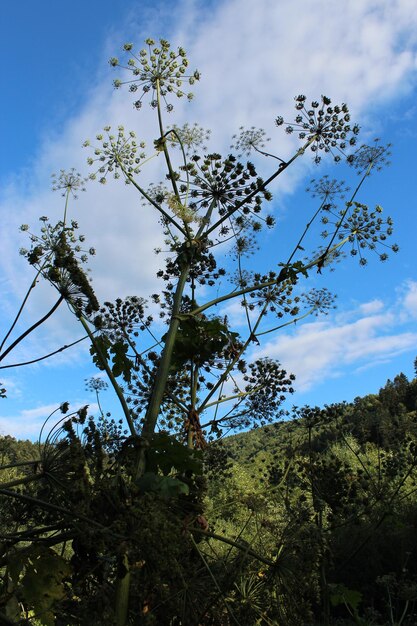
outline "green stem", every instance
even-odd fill
[[[157,105],[158,121],[160,133],[164,155],[168,171],[168,176],[171,182],[172,188],[175,195],[178,201],[181,202],[181,198],[178,189],[176,181],[176,176],[171,163],[169,152],[167,148],[164,128],[163,125],[161,108],[161,104],[160,83],[158,78],[156,82],[157,101]],[[191,241],[192,237],[187,223],[184,221],[185,235],[188,240]]]
[[[252,292],[270,287],[274,285],[278,285],[286,279],[285,275],[282,279],[279,278],[240,289],[214,299],[188,313],[189,316],[194,316],[201,313],[206,310],[221,303],[229,300]],[[350,240],[348,236],[333,246],[332,248],[327,250],[325,254],[322,254],[306,265],[303,265],[301,269],[294,269],[294,276],[307,271],[315,266],[319,265],[324,258],[330,255]]]
[[[227,367],[220,377],[218,381],[210,391],[203,402],[198,409],[199,414],[206,408],[210,399],[216,392],[219,387],[223,384],[226,379],[228,375],[232,370],[234,366],[239,360],[244,353],[251,342],[254,335],[264,315],[267,308],[267,303],[265,303],[260,313],[251,333],[241,348],[238,353],[232,360]],[[277,282],[274,280],[273,284]]]
[[[121,161],[118,161],[121,168],[126,177],[130,182],[141,194],[151,204],[174,226],[179,230],[184,237],[189,238],[186,231],[182,228],[180,224],[175,220],[156,202],[149,195],[133,178],[125,169]]]
[[[189,265],[188,264],[182,270],[178,282],[174,298],[173,306],[169,328],[161,356],[161,360],[157,372],[149,404],[145,415],[142,433],[145,436],[150,435],[154,432],[159,414],[162,401],[164,395],[169,374],[173,351],[180,322],[178,315],[180,311],[181,302],[183,293],[189,273]]]
[[[197,534],[208,537],[218,540],[250,555],[257,559],[259,561],[271,567],[275,567],[275,562],[259,554],[251,548],[246,545],[228,538],[222,536],[207,530],[202,529],[195,527],[189,529],[190,533]]]
[[[256,338],[269,333],[274,332],[283,328],[290,325],[295,324],[301,320],[304,319],[313,313],[316,309],[316,307],[312,307],[311,309],[304,314],[298,317],[268,330],[256,333]]]
[[[225,605],[227,611],[237,626],[241,626],[240,622],[236,618],[226,600],[224,591],[222,590],[205,558],[191,534],[191,540],[204,565],[206,568],[217,590],[222,598]]]
[[[101,524],[92,519],[60,506],[20,493],[9,490],[4,488],[0,488],[0,495],[2,495],[20,500],[24,502],[36,505],[41,508],[61,513],[61,514],[87,522],[88,524],[99,528],[108,532],[110,530]],[[114,537],[119,537],[121,540],[126,538],[115,533],[112,533]]]
[[[44,477],[42,473],[30,476],[28,476],[18,479],[16,479],[7,483],[0,483],[0,488],[5,489],[7,489],[11,487],[18,486],[30,483],[39,480]]]
[[[122,558],[122,564],[126,571],[126,573],[120,578],[118,578],[116,585],[115,612],[115,622],[116,626],[124,626],[127,624],[130,586],[130,576],[131,578],[127,553],[125,552]]]
[[[15,367],[19,367],[35,363],[46,359],[67,349],[81,342],[88,338],[88,335],[87,335],[69,344],[67,344],[52,352],[48,353],[48,354],[29,361],[18,363],[0,366],[0,370],[2,369],[6,369]]]

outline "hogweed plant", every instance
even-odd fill
[[[333,265],[346,249],[364,265],[369,251],[383,259],[398,247],[389,243],[393,220],[383,218],[381,206],[370,208],[358,199],[368,176],[386,162],[389,150],[381,145],[356,147],[359,128],[351,122],[347,104],[334,105],[325,95],[309,104],[303,94],[295,98],[296,119],[290,124],[278,116],[274,122],[301,141],[287,160],[273,153],[278,138],[268,139],[264,130],[240,128],[227,155],[206,151],[210,133],[196,124],[172,125],[171,115],[176,98],[193,99],[190,90],[200,79],[199,71],[190,70],[184,49],[173,50],[167,41],[148,39],[144,48],[136,52],[132,43],[124,44],[125,62],[113,56],[109,64],[120,72],[113,85],[134,95],[133,106],[139,110],[148,99],[156,115],[155,140],[149,148],[132,129],[106,127],[84,145],[89,151],[90,178],[104,185],[109,178],[122,179],[139,195],[147,210],[158,213],[167,251],[158,274],[162,288],[147,300],[139,295],[100,304],[83,265],[95,250],[88,248],[75,220],[69,218],[71,199],[85,187],[86,179],[73,170],[54,176],[53,185],[65,198],[63,219],[54,225],[42,216],[40,234],[29,232],[30,246],[21,251],[35,271],[35,278],[1,345],[0,360],[2,369],[26,364],[4,362],[15,347],[65,303],[83,328],[83,339],[89,339],[94,363],[105,373],[120,402],[120,422],[110,418],[101,407],[98,423],[87,416],[87,407],[70,414],[67,402],[59,408],[63,416],[39,450],[39,458],[21,479],[0,487],[3,498],[20,504],[31,528],[3,533],[8,543],[1,556],[10,590],[0,597],[6,619],[21,619],[22,606],[46,624],[92,613],[106,623],[193,624],[202,623],[240,623],[226,597],[234,588],[212,554],[208,556],[201,540],[211,538],[243,551],[244,559],[258,559],[273,572],[274,558],[257,553],[248,546],[214,532],[203,516],[203,475],[214,465],[211,443],[231,431],[264,425],[282,416],[282,405],[295,380],[273,358],[249,359],[263,338],[311,315],[326,314],[334,305],[334,298],[326,288],[308,290],[308,275]],[[361,176],[351,193],[344,183],[324,177],[311,182],[309,190],[319,203],[294,241],[292,252],[261,272],[251,271],[249,258],[263,229],[274,229],[275,219],[265,208],[272,199],[271,186],[288,168],[311,153],[317,165],[326,154],[355,168]],[[27,300],[41,277],[57,290],[57,302],[41,319],[12,339]],[[58,592],[41,601],[28,585],[35,562],[47,564]],[[158,155],[165,159],[165,181],[146,186],[142,175],[148,161]],[[241,304],[245,324],[234,329],[222,307],[234,301]],[[250,155],[265,159],[267,174],[260,177]],[[314,226],[322,223],[324,244],[315,249]],[[100,377],[88,384],[97,396],[107,385]],[[51,549],[72,542],[70,558]],[[41,360],[70,347],[65,346],[31,361]]]

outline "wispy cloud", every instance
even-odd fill
[[[293,119],[293,96],[301,92],[314,99],[325,93],[336,102],[348,101],[355,121],[365,122],[371,137],[379,130],[380,121],[369,113],[415,88],[417,81],[417,12],[415,0],[340,0],[299,0],[295,3],[288,0],[225,0],[207,5],[201,1],[186,0],[174,4],[161,2],[155,15],[140,12],[135,26],[133,13],[125,32],[116,33],[103,45],[103,68],[110,54],[117,54],[131,32],[138,32],[138,47],[147,35],[166,35],[175,45],[185,45],[192,65],[202,72],[202,80],[195,88],[196,100],[190,105],[178,101],[175,115],[167,121],[179,124],[190,119],[214,130],[212,147],[227,153],[232,135],[240,125],[265,127],[271,136],[270,149],[284,158],[295,148],[292,139],[273,125],[277,114]],[[1,285],[0,320],[10,320],[34,274],[17,251],[26,243],[18,228],[24,222],[36,228],[38,216],[47,214],[55,221],[62,217],[62,197],[49,192],[51,172],[74,166],[86,174],[86,152],[80,145],[108,124],[135,129],[151,150],[157,132],[154,113],[147,105],[138,114],[127,91],[114,91],[110,83],[116,74],[98,71],[80,109],[60,128],[46,128],[34,161],[3,184],[0,194],[1,233],[0,281]],[[71,208],[71,216],[79,222],[81,231],[98,253],[91,264],[96,292],[102,301],[135,294],[145,296],[161,288],[155,277],[161,259],[152,252],[163,244],[160,225],[153,211],[142,205],[134,188],[110,182],[105,188],[93,183]],[[287,360],[286,367],[298,373],[299,388],[308,388],[326,375],[338,375],[343,364],[360,364],[361,359],[374,359],[408,349],[415,338],[414,332],[396,333],[392,315],[385,311],[377,299],[362,306],[359,319],[347,319],[339,327],[331,320],[311,324],[268,345],[271,354]],[[80,337],[76,322],[64,310],[17,354],[26,358],[46,352]],[[279,210],[287,194],[292,193],[310,167],[308,163],[283,176],[275,191],[275,210]],[[53,302],[52,290],[36,288],[26,320],[39,318]],[[163,178],[161,159],[156,157],[143,172],[144,184]],[[404,302],[410,314],[417,315],[417,293],[412,287]],[[13,429],[16,416],[2,419]],[[235,306],[228,313],[238,318],[241,312]],[[65,353],[60,359],[75,357]],[[274,166],[267,159],[266,168]]]
[[[44,435],[47,435],[50,430],[60,421],[65,417],[59,410],[59,405],[53,404],[48,404],[32,409],[24,409],[13,415],[0,416],[0,434],[6,434],[21,439],[37,439],[43,426],[48,418],[44,431]],[[84,405],[78,403],[70,406],[70,412],[76,411]],[[97,404],[93,403],[89,405],[89,409],[92,413],[98,409]]]
[[[409,320],[413,310],[409,304],[410,298],[417,288],[417,283],[409,282],[402,300],[391,307],[385,305],[383,312],[380,306],[378,315],[372,310],[372,302],[364,304],[347,315],[334,315],[324,320],[305,324],[293,332],[283,334],[265,344],[255,353],[256,357],[268,356],[279,360],[287,370],[297,374],[297,390],[302,393],[331,379],[346,375],[347,371],[358,371],[375,363],[388,362],[403,352],[415,350],[417,343],[417,333],[399,324],[399,311],[404,312],[403,323]]]
[[[212,5],[209,12],[198,2],[179,2],[175,12],[162,5],[160,9],[170,20],[168,30],[174,45],[185,45],[188,49],[191,66],[201,69],[202,82],[195,86],[196,100],[190,105],[179,101],[172,122],[178,123],[191,118],[214,130],[215,149],[228,151],[231,137],[241,124],[268,127],[272,136],[271,149],[284,157],[293,149],[293,140],[274,127],[273,121],[279,113],[293,119],[293,95],[303,91],[312,99],[323,93],[331,95],[334,101],[348,101],[356,118],[363,119],[368,115],[369,105],[382,105],[417,83],[417,16],[413,0],[371,0],[367,2],[342,2],[343,6],[330,0],[319,0],[313,6],[309,0],[294,2],[270,0],[228,0]],[[126,91],[114,92],[111,86],[113,75],[110,71],[105,79],[92,84],[81,111],[61,129],[44,129],[44,139],[29,174],[18,173],[3,192],[0,210],[4,219],[0,236],[3,276],[7,281],[9,293],[21,294],[22,277],[30,275],[17,251],[24,241],[16,232],[22,222],[35,224],[39,214],[47,214],[58,220],[63,209],[59,196],[48,194],[50,173],[60,168],[74,166],[85,172],[86,153],[80,147],[85,138],[92,138],[106,124],[116,125],[122,122],[128,128],[137,128],[139,137],[147,141],[150,151],[157,132],[153,111],[147,106],[139,113],[133,109],[131,96]],[[105,189],[92,183],[71,210],[90,244],[97,248],[97,257],[92,265],[97,292],[104,300],[131,293],[149,293],[155,288],[155,273],[158,263],[152,251],[161,244],[160,226],[154,212],[141,205],[138,195],[132,188],[109,184]],[[299,180],[302,171],[296,169],[281,179],[279,193],[292,191]],[[142,174],[146,182],[162,178],[161,162],[156,158]],[[126,38],[122,31],[105,44],[105,49],[117,54]],[[139,21],[139,47],[144,36],[144,23]],[[376,120],[367,120],[369,132],[375,132]]]

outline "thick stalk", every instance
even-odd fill
[[[125,626],[127,622],[128,614],[129,597],[130,587],[130,571],[127,553],[125,552],[122,558],[122,566],[126,571],[124,575],[117,580],[116,587],[115,610],[115,622],[116,626]]]
[[[145,417],[142,432],[143,436],[149,436],[154,432],[159,414],[162,401],[164,395],[169,374],[173,351],[180,322],[179,315],[182,297],[189,273],[189,263],[182,270],[178,282],[174,298],[173,307],[169,328],[162,353],[160,362],[151,396]]]

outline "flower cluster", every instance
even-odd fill
[[[384,165],[390,165],[388,158],[391,154],[390,150],[391,144],[387,144],[386,146],[379,145],[379,139],[374,139],[374,145],[363,145],[352,155],[348,158],[348,162],[357,170],[359,175],[365,172],[370,173],[372,169],[381,170]]]
[[[86,390],[89,391],[93,391],[97,393],[97,392],[106,390],[108,387],[108,383],[100,377],[98,376],[94,376],[87,379],[85,379]]]
[[[317,101],[312,101],[310,107],[306,109],[306,96],[298,95],[295,99],[296,103],[295,107],[298,112],[294,123],[288,124],[280,115],[276,119],[276,126],[287,124],[286,131],[289,135],[296,131],[299,138],[306,141],[315,155],[314,162],[319,163],[321,159],[318,153],[322,151],[332,154],[336,162],[341,160],[340,154],[345,155],[344,151],[348,145],[352,146],[356,144],[356,135],[360,132],[357,125],[351,126],[349,110],[346,104],[331,106],[331,100],[325,96],[321,96],[321,104]]]
[[[293,382],[296,377],[292,374],[287,374],[286,370],[282,369],[278,361],[268,358],[262,358],[249,365],[249,372],[242,377],[246,384],[244,390],[248,394],[245,403],[247,412],[242,419],[238,419],[233,425],[235,427],[245,427],[249,425],[252,420],[256,423],[260,420],[262,425],[270,422],[277,417],[279,405],[286,399],[285,393],[294,393]]]
[[[306,190],[313,198],[318,197],[326,204],[332,204],[336,198],[344,198],[346,192],[350,189],[345,186],[344,181],[338,181],[335,179],[330,179],[327,174],[318,180],[314,179],[310,180],[310,185]]]
[[[388,257],[387,251],[378,252],[376,247],[382,247],[397,252],[399,248],[396,244],[390,245],[385,243],[387,238],[393,234],[393,220],[388,216],[385,221],[381,216],[383,210],[378,204],[372,212],[366,205],[356,202],[352,203],[347,203],[346,209],[334,213],[330,208],[322,219],[322,223],[326,224],[332,224],[335,229],[332,234],[326,230],[321,233],[324,238],[337,234],[338,239],[342,244],[351,243],[350,255],[355,256],[359,255],[361,265],[366,265],[367,261],[362,254],[366,249],[371,250],[377,253],[381,261],[385,261]]]
[[[135,296],[130,296],[123,300],[119,298],[113,303],[109,302],[105,302],[103,307],[101,307],[98,314],[94,320],[95,327],[103,333],[107,335],[112,342],[116,342],[120,340],[125,340],[131,336],[137,337],[139,333],[149,326],[152,321],[152,316],[145,317],[146,301],[142,298]]]
[[[313,310],[314,315],[324,314],[328,314],[329,310],[336,308],[334,304],[336,297],[335,295],[331,293],[328,289],[324,288],[316,289],[313,288],[307,293],[302,296],[302,299],[305,304]]]
[[[147,48],[140,49],[139,54],[133,53],[133,44],[126,43],[123,50],[131,55],[126,66],[121,65],[118,58],[113,57],[108,61],[112,67],[120,67],[131,72],[133,76],[133,80],[123,81],[117,79],[113,82],[116,89],[128,83],[130,92],[135,93],[141,87],[142,93],[139,99],[134,102],[134,106],[138,109],[142,107],[142,100],[145,94],[151,92],[151,106],[156,107],[160,96],[164,99],[168,112],[173,110],[173,105],[167,101],[168,94],[172,94],[179,98],[186,96],[189,101],[194,97],[191,92],[186,93],[181,89],[185,80],[192,85],[201,78],[197,70],[190,74],[186,74],[188,63],[185,50],[181,47],[175,52],[171,49],[168,41],[160,39],[158,47],[153,39],[146,39]]]
[[[249,129],[245,129],[242,125],[239,129],[239,134],[235,134],[232,138],[234,141],[230,147],[238,152],[238,156],[240,157],[244,155],[249,156],[252,151],[259,151],[264,148],[266,144],[271,139],[266,137],[266,132],[262,129],[257,129],[253,126]]]
[[[76,172],[75,168],[71,168],[68,172],[63,169],[61,169],[59,174],[52,174],[52,191],[62,190],[62,196],[64,197],[68,194],[72,195],[74,199],[77,199],[77,191],[86,191],[85,184],[89,178],[82,178],[80,173]]]
[[[181,128],[174,124],[170,129],[168,138],[171,144],[176,145],[180,144],[186,156],[193,154],[195,154],[197,149],[207,150],[206,142],[210,140],[211,131],[203,128],[196,123],[192,124],[185,123]]]
[[[248,216],[254,213],[257,214],[261,211],[262,197],[267,200],[271,200],[272,196],[263,186],[263,180],[258,177],[254,166],[248,162],[246,166],[241,163],[232,155],[223,160],[219,154],[209,154],[202,159],[198,156],[193,156],[189,165],[180,168],[187,173],[188,180],[181,180],[180,192],[184,194],[189,193],[191,199],[189,206],[197,212],[201,209],[206,210],[212,207],[216,207],[220,216],[224,216],[238,209],[242,216]]]
[[[138,144],[135,140],[135,133],[131,130],[126,137],[123,125],[118,127],[117,135],[110,134],[111,126],[104,127],[105,135],[99,134],[95,137],[100,143],[100,147],[94,147],[94,153],[95,157],[88,157],[87,162],[91,167],[96,163],[100,164],[98,170],[88,177],[94,181],[99,175],[99,183],[106,184],[108,174],[113,174],[113,178],[120,178],[120,169],[126,177],[126,182],[129,182],[129,178],[140,171],[140,164],[142,160],[146,158],[146,153],[137,151],[145,149],[145,144],[142,142]],[[90,141],[86,140],[83,145],[85,147],[91,147]]]
[[[254,287],[257,284],[272,283],[270,286],[262,287],[257,291],[252,291],[249,296],[252,301],[248,304],[243,303],[249,310],[253,310],[256,306],[261,309],[265,308],[265,312],[273,313],[280,319],[286,314],[296,316],[299,312],[299,308],[300,296],[293,296],[294,283],[290,280],[286,280],[278,283],[278,275],[274,272],[270,272],[266,275],[254,274],[253,279]]]
[[[83,235],[77,236],[75,232],[79,225],[74,220],[68,228],[61,220],[55,225],[50,225],[47,217],[41,217],[40,220],[43,224],[40,236],[31,234],[30,236],[32,244],[30,250],[21,249],[20,253],[27,258],[30,264],[37,268],[44,278],[51,283],[78,314],[86,313],[88,315],[99,309],[99,304],[86,274],[79,265],[88,261],[88,256],[96,254],[93,247],[86,251],[80,245],[85,239]],[[21,225],[21,231],[28,231],[28,225]]]

